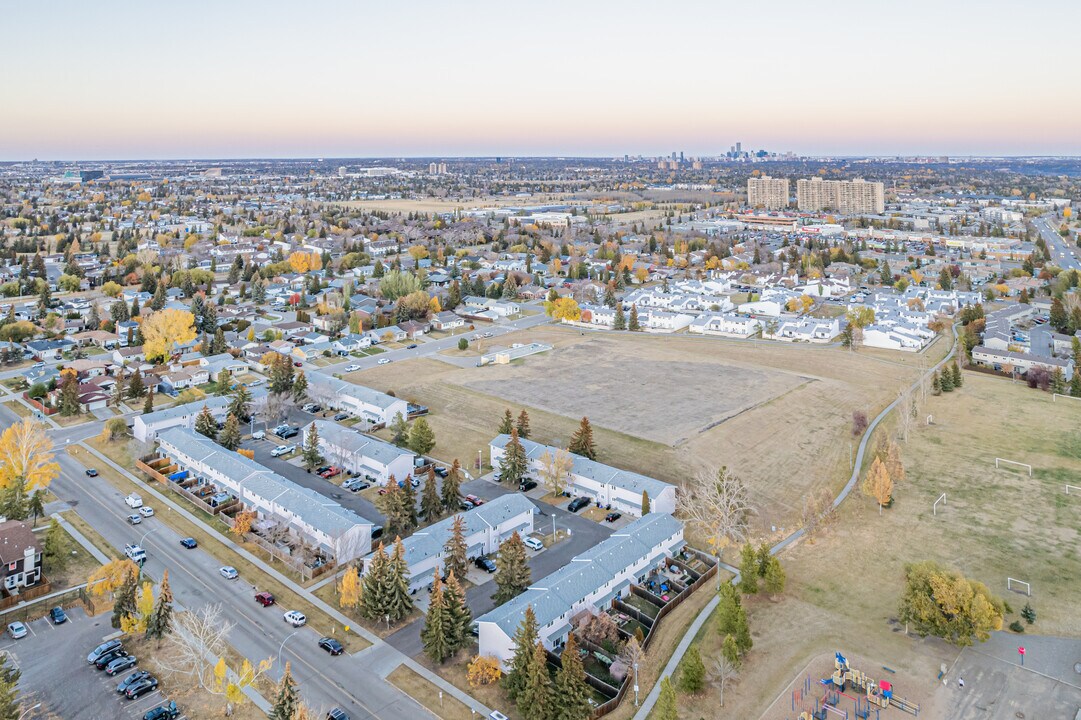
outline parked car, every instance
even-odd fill
[[[239,576],[238,571],[234,567],[230,566],[224,566],[219,569],[219,573],[225,578],[231,580],[236,580]]]
[[[283,439],[288,439],[295,436],[299,434],[299,429],[294,427],[290,427],[290,428],[278,434]]]
[[[148,676],[129,686],[124,694],[129,700],[133,700],[158,688],[158,680],[152,676]]]
[[[264,591],[255,594],[254,598],[257,603],[264,607],[268,607],[275,604],[275,598],[273,594],[269,592]]]
[[[459,505],[459,508],[463,510],[470,510],[474,508],[473,503],[466,500],[462,500]]]
[[[322,649],[326,650],[331,656],[335,656],[340,655],[344,652],[344,648],[338,640],[328,637],[323,637],[318,642],[318,646]]]
[[[476,507],[484,504],[485,501],[477,496],[472,494],[468,494],[465,496],[465,500],[471,503]]]
[[[301,408],[302,411],[311,413],[315,411],[313,410],[319,406],[314,403],[305,403]]]
[[[132,493],[125,498],[125,502],[129,507],[133,509],[137,509],[142,506],[143,503],[141,498],[138,494]]]
[[[10,623],[7,627],[8,635],[13,639],[20,639],[24,637],[28,634],[28,628],[24,623],[18,621]]]
[[[412,343],[408,345],[406,349],[415,349],[419,346],[416,343]]]
[[[279,445],[272,450],[271,455],[274,457],[280,457],[288,454],[292,452],[296,449],[294,445]]]
[[[197,542],[194,538],[188,537],[180,540],[180,544],[187,549],[194,549],[199,546]]]
[[[349,418],[350,414],[347,412],[339,412],[333,416],[333,421],[343,421]]]
[[[330,469],[331,466],[325,466],[325,465],[316,468],[316,472],[317,474],[321,474],[329,469]]]
[[[141,507],[139,513],[144,517],[151,517],[155,515],[153,508],[148,506],[143,505],[145,506]]]
[[[608,513],[605,517],[605,521],[610,523],[614,522],[618,520],[622,517],[621,513],[613,511]]]
[[[137,664],[137,658],[133,655],[127,655],[118,657],[105,666],[105,673],[109,676],[113,676],[120,672],[127,670]]]
[[[336,466],[332,466],[326,469],[322,472],[319,473],[321,478],[328,479],[337,475],[341,474],[342,470]]]
[[[373,541],[381,537],[384,531],[384,527],[380,525],[375,525],[372,529],[371,534],[371,538]]]
[[[121,648],[117,648],[100,656],[94,663],[96,669],[101,670],[105,669],[112,661],[123,656],[127,656],[127,652]]]
[[[496,572],[497,568],[496,564],[491,559],[486,556],[480,556],[475,561],[475,566],[491,574]]]
[[[261,430],[259,431],[255,431],[252,435],[252,439],[257,440],[264,440],[266,436],[265,431]]]
[[[569,503],[567,508],[569,512],[575,513],[581,509],[588,506],[590,502],[589,498],[583,496],[575,498]]]
[[[173,720],[179,716],[180,712],[174,700],[166,704],[152,709],[148,711],[142,716],[142,720]]]
[[[538,483],[533,480],[524,480],[519,487],[520,492],[526,492],[533,489],[537,487]]]
[[[294,361],[294,367],[295,367],[299,368],[303,366],[303,363],[300,361]]]
[[[449,474],[448,468],[441,466],[434,469],[435,474],[442,478],[446,478]]]
[[[292,611],[288,611],[283,614],[283,619],[294,627],[300,627],[306,624],[306,618],[304,614],[294,610]]]
[[[136,525],[141,523],[142,519],[141,515],[137,514],[132,514],[127,517],[127,521],[132,525]]]
[[[117,687],[117,692],[122,694],[134,683],[147,677],[149,677],[150,673],[144,670],[137,670],[129,675],[120,682]]]
[[[536,551],[544,550],[544,545],[539,539],[532,537],[527,537],[522,541],[526,547]]]
[[[92,477],[97,477],[99,472],[95,469],[92,468],[85,471],[87,476]]]
[[[65,612],[62,607],[53,607],[49,613],[50,619],[54,625],[64,624],[68,619]]]
[[[387,358],[381,358],[378,362],[377,364],[382,365],[388,364],[392,362],[391,359]]]
[[[351,364],[344,367],[345,372],[352,372],[360,370],[360,366],[356,364]]]
[[[120,640],[115,639],[103,643],[96,647],[87,657],[87,662],[91,664],[95,663],[101,656],[113,650],[121,648],[122,644]]]
[[[327,712],[325,720],[350,720],[348,714],[340,708],[336,707]]]

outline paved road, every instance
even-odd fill
[[[1076,256],[1081,250],[1072,244],[1068,239],[1060,236],[1057,229],[1060,223],[1056,217],[1052,216],[1042,216],[1034,221],[1034,225],[1047,244],[1054,264],[1064,269],[1072,269],[1081,271],[1081,261]]]

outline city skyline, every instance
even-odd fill
[[[648,3],[553,4],[544,13],[515,10],[486,0],[458,8],[420,1],[405,9],[326,2],[304,7],[302,14],[284,2],[144,6],[130,3],[18,5],[6,11],[12,27],[47,27],[48,43],[35,33],[14,33],[0,50],[11,101],[0,121],[0,160],[85,160],[346,157],[566,156],[666,155],[674,149],[692,156],[718,156],[739,139],[746,148],[815,156],[944,155],[958,156],[1081,155],[1081,138],[1073,128],[1081,103],[1048,68],[1070,66],[1069,44],[1048,41],[1045,16],[1071,10],[1062,0],[1040,2],[1043,13],[1010,14],[1010,38],[999,40],[1006,3],[985,3],[977,16],[960,7],[911,2],[903,15],[846,0],[825,14],[806,4],[781,0],[767,12],[747,6],[725,8],[691,1],[671,10],[672,26],[660,26]],[[1004,47],[1024,60],[1002,63]]]

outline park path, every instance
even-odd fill
[[[719,596],[715,595],[696,617],[680,641],[657,681],[635,714],[633,720],[645,720],[657,701],[660,691],[661,679],[672,676],[699,631],[708,619],[719,602]],[[864,456],[870,439],[875,429],[896,407],[900,401],[900,395],[873,419],[864,432],[858,448],[851,476],[834,501],[833,506],[838,507],[849,495],[858,483]],[[911,392],[956,355],[959,337],[957,330],[958,324],[951,326],[953,337],[953,343],[948,353],[909,386],[908,391]],[[771,555],[777,555],[805,534],[803,528],[799,528],[773,546],[770,551]],[[735,585],[741,579],[737,569],[729,566],[728,570],[737,570],[730,582]]]

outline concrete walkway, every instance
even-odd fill
[[[487,716],[491,712],[484,705],[460,689],[385,643],[381,638],[367,630],[316,596],[308,589],[301,587],[262,560],[206,524],[199,518],[149,483],[139,483],[142,491],[169,507],[267,574],[288,587],[344,627],[366,639],[374,646],[379,646],[379,650],[372,654],[380,659],[380,666],[387,668],[387,674],[403,663],[448,695],[457,699],[483,716]],[[131,480],[139,482],[133,474],[87,444],[79,443],[81,447]]]
[[[110,562],[111,558],[107,556],[91,542],[77,529],[58,513],[54,512],[49,516],[57,520],[61,527],[88,552],[99,562],[104,565]]]
[[[715,595],[694,620],[684,635],[666,666],[645,700],[634,716],[634,720],[645,720],[659,698],[661,678],[672,676],[696,635],[719,603],[719,597]],[[850,478],[832,504],[836,508],[846,499],[859,481],[864,456],[870,439],[875,429],[900,402],[900,396],[879,413],[868,426],[861,439]],[[907,391],[912,391],[955,356],[958,342],[957,323],[951,327],[953,335],[953,345],[945,357],[929,369],[909,387]],[[804,535],[804,530],[800,528],[773,546],[769,552],[775,556]],[[736,573],[730,582],[736,585],[740,579],[738,569],[722,563],[722,567]]]

